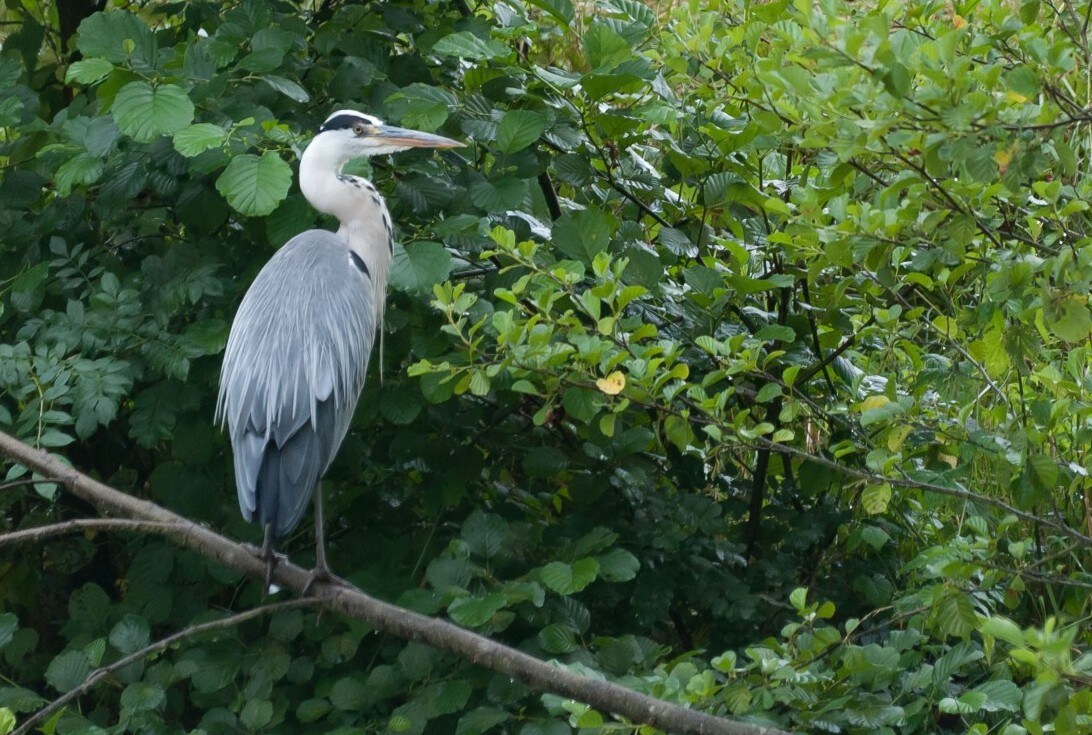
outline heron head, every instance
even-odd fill
[[[353,110],[340,110],[331,114],[321,126],[317,137],[334,136],[344,149],[346,159],[394,153],[412,148],[450,148],[463,147],[463,143],[438,135],[387,125],[376,117]]]

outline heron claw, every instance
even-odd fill
[[[310,576],[301,593],[303,597],[308,596],[312,587],[316,582],[345,587],[352,587],[352,585],[346,580],[333,574],[325,564],[317,564],[311,572]]]
[[[260,547],[247,543],[242,545],[250,553],[259,559],[266,562],[266,571],[264,581],[264,589],[266,594],[272,593],[274,587],[272,577],[275,568],[278,562],[283,562],[287,563],[288,559],[286,554],[280,553],[265,545]]]

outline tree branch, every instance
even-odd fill
[[[551,220],[555,221],[561,217],[562,212],[556,191],[548,171],[544,171],[538,175],[538,182],[541,189],[551,217]]]
[[[366,595],[353,587],[318,581],[310,586],[316,606],[364,621],[375,628],[409,641],[421,641],[483,667],[518,679],[536,691],[547,692],[581,701],[602,712],[611,713],[681,735],[788,735],[783,730],[732,721],[643,695],[616,684],[578,675],[440,619],[428,617]],[[29,446],[0,431],[0,454],[59,481],[73,494],[96,506],[100,512],[135,520],[172,526],[163,533],[176,543],[257,579],[265,578],[266,564],[246,547],[155,504],[121,492],[75,470],[49,454]],[[286,561],[276,565],[272,579],[279,587],[301,594],[311,581],[311,572]]]
[[[992,506],[1030,523],[1047,527],[1078,542],[1084,547],[1092,547],[1092,536],[1087,536],[1060,520],[1053,517],[1036,515],[1020,509],[994,497],[975,493],[960,487],[949,487],[930,482],[915,480],[903,471],[900,477],[888,477],[853,468],[822,456],[785,444],[774,442],[764,437],[757,437],[741,443],[754,449],[765,448],[772,448],[806,461],[832,469],[846,476],[874,483],[884,483],[897,487],[920,491],[926,491],[957,498],[967,502]]]
[[[24,485],[34,485],[42,483],[55,483],[59,480],[49,477],[51,478],[23,478],[0,483],[0,491],[5,490]]]
[[[0,547],[28,542],[35,543],[50,537],[63,535],[84,530],[126,530],[167,534],[176,528],[173,524],[135,520],[109,518],[111,519],[74,519],[58,523],[0,534]]]

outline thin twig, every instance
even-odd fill
[[[56,478],[23,478],[0,483],[0,491],[24,485],[32,485],[42,483],[56,483],[60,481]]]
[[[98,518],[94,519],[74,519],[58,523],[0,534],[0,547],[22,543],[36,543],[48,538],[86,530],[121,530],[160,533],[167,533],[176,529],[173,524],[126,519],[108,518]]]
[[[51,702],[31,715],[14,731],[13,735],[27,735],[35,724],[44,719],[78,697],[86,693],[102,679],[126,667],[156,653],[160,652],[180,641],[210,631],[233,627],[254,618],[284,610],[320,604],[320,599],[312,597],[308,597],[269,604],[217,620],[191,626],[151,644],[108,665],[100,667],[89,674],[81,684]]]
[[[984,366],[977,360],[960,344],[931,320],[924,320],[925,325],[947,340],[950,347],[956,351],[979,372],[989,387],[1008,408],[1010,412],[1015,412],[1013,405],[1008,397],[994,381]],[[884,285],[882,281],[872,272],[865,273],[871,280],[894,296],[906,310],[914,309],[912,304],[897,290]],[[943,315],[943,311],[935,305],[915,285],[914,290],[938,315]]]
[[[885,483],[892,486],[935,493],[958,498],[968,502],[985,504],[1003,510],[1023,520],[1050,528],[1068,537],[1080,542],[1083,546],[1092,547],[1092,536],[1087,536],[1066,524],[1049,517],[1041,516],[1022,510],[993,497],[982,495],[957,487],[950,487],[913,479],[903,472],[903,477],[887,477],[856,469],[794,447],[769,440],[762,437],[756,437],[749,442],[753,449],[773,447],[780,451],[810,462],[832,469],[846,476],[877,484]]]

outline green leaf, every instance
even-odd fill
[[[546,652],[553,654],[565,654],[576,650],[579,646],[576,632],[569,625],[561,623],[552,623],[539,631],[537,638],[539,643]]]
[[[28,311],[37,307],[40,302],[41,296],[40,290],[49,275],[49,261],[43,261],[17,275],[11,286],[12,296],[12,305],[21,311]]]
[[[456,599],[448,606],[448,613],[456,623],[465,627],[474,628],[483,626],[492,618],[494,614],[506,606],[506,600],[503,594],[497,593],[491,593],[483,598],[469,597]]]
[[[273,703],[266,699],[252,699],[247,701],[240,713],[240,721],[248,730],[255,731],[259,730],[267,725],[272,719],[274,712]]]
[[[503,212],[521,207],[526,199],[528,191],[528,185],[526,180],[520,177],[511,175],[506,175],[492,179],[484,179],[474,183],[470,189],[471,200],[479,207],[488,212]]]
[[[155,710],[162,706],[166,701],[165,693],[161,687],[147,682],[138,682],[128,685],[120,696],[120,703],[123,716],[129,716],[135,713]]]
[[[101,177],[105,170],[105,162],[102,158],[86,153],[81,153],[58,167],[55,176],[57,191],[60,196],[68,196],[75,186],[86,186],[96,183]]]
[[[136,13],[122,12],[97,12],[83,19],[78,28],[76,46],[86,59],[100,57],[113,64],[128,63],[139,69],[148,69],[154,63],[156,46],[155,39],[150,29]]]
[[[461,58],[477,61],[486,60],[506,55],[509,51],[504,45],[492,40],[484,40],[468,31],[461,31],[445,36],[434,44],[432,51],[442,56]]]
[[[173,137],[173,144],[175,149],[184,156],[192,158],[209,149],[221,146],[227,140],[228,132],[220,126],[208,123],[196,123],[176,132]]]
[[[445,122],[452,111],[457,108],[458,102],[451,93],[441,88],[430,85],[414,83],[387,97],[385,104],[391,115],[403,125],[430,132],[436,130]]]
[[[369,688],[362,679],[355,675],[342,678],[335,682],[329,693],[330,703],[336,708],[343,711],[355,711],[364,707],[369,701],[370,697]]]
[[[393,258],[390,269],[390,286],[396,290],[419,296],[425,296],[431,294],[434,285],[443,281],[450,275],[453,265],[453,260],[449,251],[440,243],[423,241],[413,243],[405,247],[395,243]]]
[[[595,558],[599,565],[599,577],[610,582],[626,582],[635,578],[640,568],[640,563],[636,556],[624,549],[616,548]]]
[[[232,207],[242,214],[249,216],[264,216],[274,211],[287,195],[292,179],[292,170],[275,152],[267,151],[259,157],[251,154],[243,154],[233,159],[216,181],[216,188]]]
[[[309,723],[317,721],[328,714],[331,709],[331,704],[325,699],[321,699],[313,698],[302,701],[296,708],[296,716],[302,723]]]
[[[150,639],[150,628],[148,623],[144,618],[131,614],[126,614],[112,629],[109,636],[109,641],[112,646],[124,654],[131,654],[147,646]]]
[[[0,735],[8,735],[15,729],[17,722],[16,716],[12,710],[7,707],[0,707]]]
[[[690,421],[683,417],[673,414],[666,417],[664,421],[664,433],[667,439],[680,451],[686,451],[691,448],[695,440],[695,436]]]
[[[11,642],[14,635],[18,629],[18,618],[12,613],[0,613],[0,649],[2,649]]]
[[[586,32],[583,39],[584,52],[589,67],[593,69],[611,70],[621,63],[630,59],[633,55],[633,50],[627,41],[603,22],[596,20],[591,23]]]
[[[310,98],[309,93],[298,83],[280,76],[272,75],[265,75],[261,77],[261,81],[294,101],[302,104],[309,102]]]
[[[504,116],[498,125],[496,139],[497,148],[504,153],[514,153],[526,148],[537,140],[546,130],[549,124],[549,118],[544,114],[527,110],[509,110]]]
[[[912,79],[911,75],[906,66],[896,61],[890,68],[888,72],[883,78],[883,82],[889,93],[895,96],[903,96],[909,93]]]
[[[486,706],[475,709],[461,717],[456,727],[455,735],[481,735],[509,719],[509,714],[500,708]]]
[[[775,324],[771,324],[763,327],[756,332],[754,336],[757,339],[768,341],[776,340],[781,342],[790,343],[796,340],[796,333],[794,329],[787,326]]]
[[[1002,616],[990,616],[983,621],[979,628],[981,633],[995,637],[1017,647],[1025,646],[1027,642],[1023,632],[1019,626],[1010,619]]]
[[[530,3],[546,11],[561,23],[566,26],[570,24],[574,18],[575,14],[571,0],[530,0]]]
[[[1078,343],[1085,341],[1092,333],[1092,315],[1085,297],[1070,297],[1063,301],[1059,310],[1048,318],[1047,322],[1049,327],[1058,337],[1067,342]]]
[[[498,515],[483,512],[479,510],[472,513],[462,524],[461,536],[470,548],[471,552],[487,559],[491,558],[498,553],[509,536],[509,530],[508,523]]]
[[[882,514],[886,511],[892,497],[892,488],[888,483],[868,485],[862,493],[861,498],[862,506],[867,513],[874,515]]]
[[[874,549],[879,550],[891,539],[890,535],[880,527],[868,525],[861,529],[861,539]]]
[[[682,272],[683,281],[696,292],[709,296],[713,296],[715,292],[722,284],[722,278],[716,269],[701,265],[689,267]]]
[[[5,127],[10,126],[17,125],[23,117],[25,106],[22,100],[17,97],[12,96],[0,100],[0,125]]]
[[[472,693],[471,683],[461,679],[454,679],[433,684],[423,688],[417,698],[425,703],[427,715],[430,719],[459,712],[465,707]]]
[[[230,326],[225,320],[212,318],[191,324],[185,331],[185,343],[193,349],[194,356],[219,354],[225,348],[229,332]]]
[[[587,557],[577,561],[570,565],[559,561],[548,563],[540,572],[541,581],[551,590],[562,595],[569,595],[582,590],[595,580],[599,571],[599,562],[593,558]]]
[[[87,58],[71,63],[66,70],[65,77],[65,83],[92,84],[106,77],[115,67],[111,62],[103,58]]]
[[[961,592],[954,592],[943,597],[934,607],[934,612],[938,631],[944,636],[948,637],[965,638],[972,632],[977,622],[976,616],[971,602],[968,596]]]
[[[573,213],[565,213],[555,223],[553,229],[553,241],[558,250],[572,258],[590,264],[598,253],[605,251],[618,225],[612,214],[596,209],[586,209]]]
[[[570,387],[565,390],[562,397],[562,404],[567,414],[577,420],[589,424],[602,406],[601,394],[597,391],[576,387]]]
[[[1011,359],[1004,346],[1004,331],[1003,326],[995,326],[987,330],[981,339],[971,342],[968,346],[968,350],[972,357],[982,364],[991,377],[997,380],[1003,379],[1011,368]]]
[[[64,694],[82,684],[91,670],[91,665],[85,653],[81,651],[70,650],[62,653],[51,661],[45,673],[46,683]]]
[[[1056,489],[1060,470],[1054,460],[1048,454],[1034,454],[1028,458],[1027,466],[1029,476],[1035,488],[1044,493],[1051,493]]]
[[[782,395],[782,390],[779,384],[775,383],[767,383],[758,391],[755,400],[760,403],[764,403],[772,400]]]
[[[981,709],[992,712],[1004,710],[1014,712],[1019,709],[1023,698],[1023,694],[1020,688],[1010,680],[992,680],[979,685],[972,690],[985,697],[985,701],[980,705]]]
[[[597,526],[568,547],[568,552],[574,556],[584,556],[609,549],[618,539],[619,535],[607,527]],[[561,459],[565,462],[564,466],[568,466],[568,459],[562,454]]]
[[[148,142],[162,135],[172,134],[188,126],[193,120],[195,107],[185,91],[176,85],[168,84],[157,87],[143,81],[135,81],[123,86],[115,98],[111,112],[120,130],[139,142]]]

